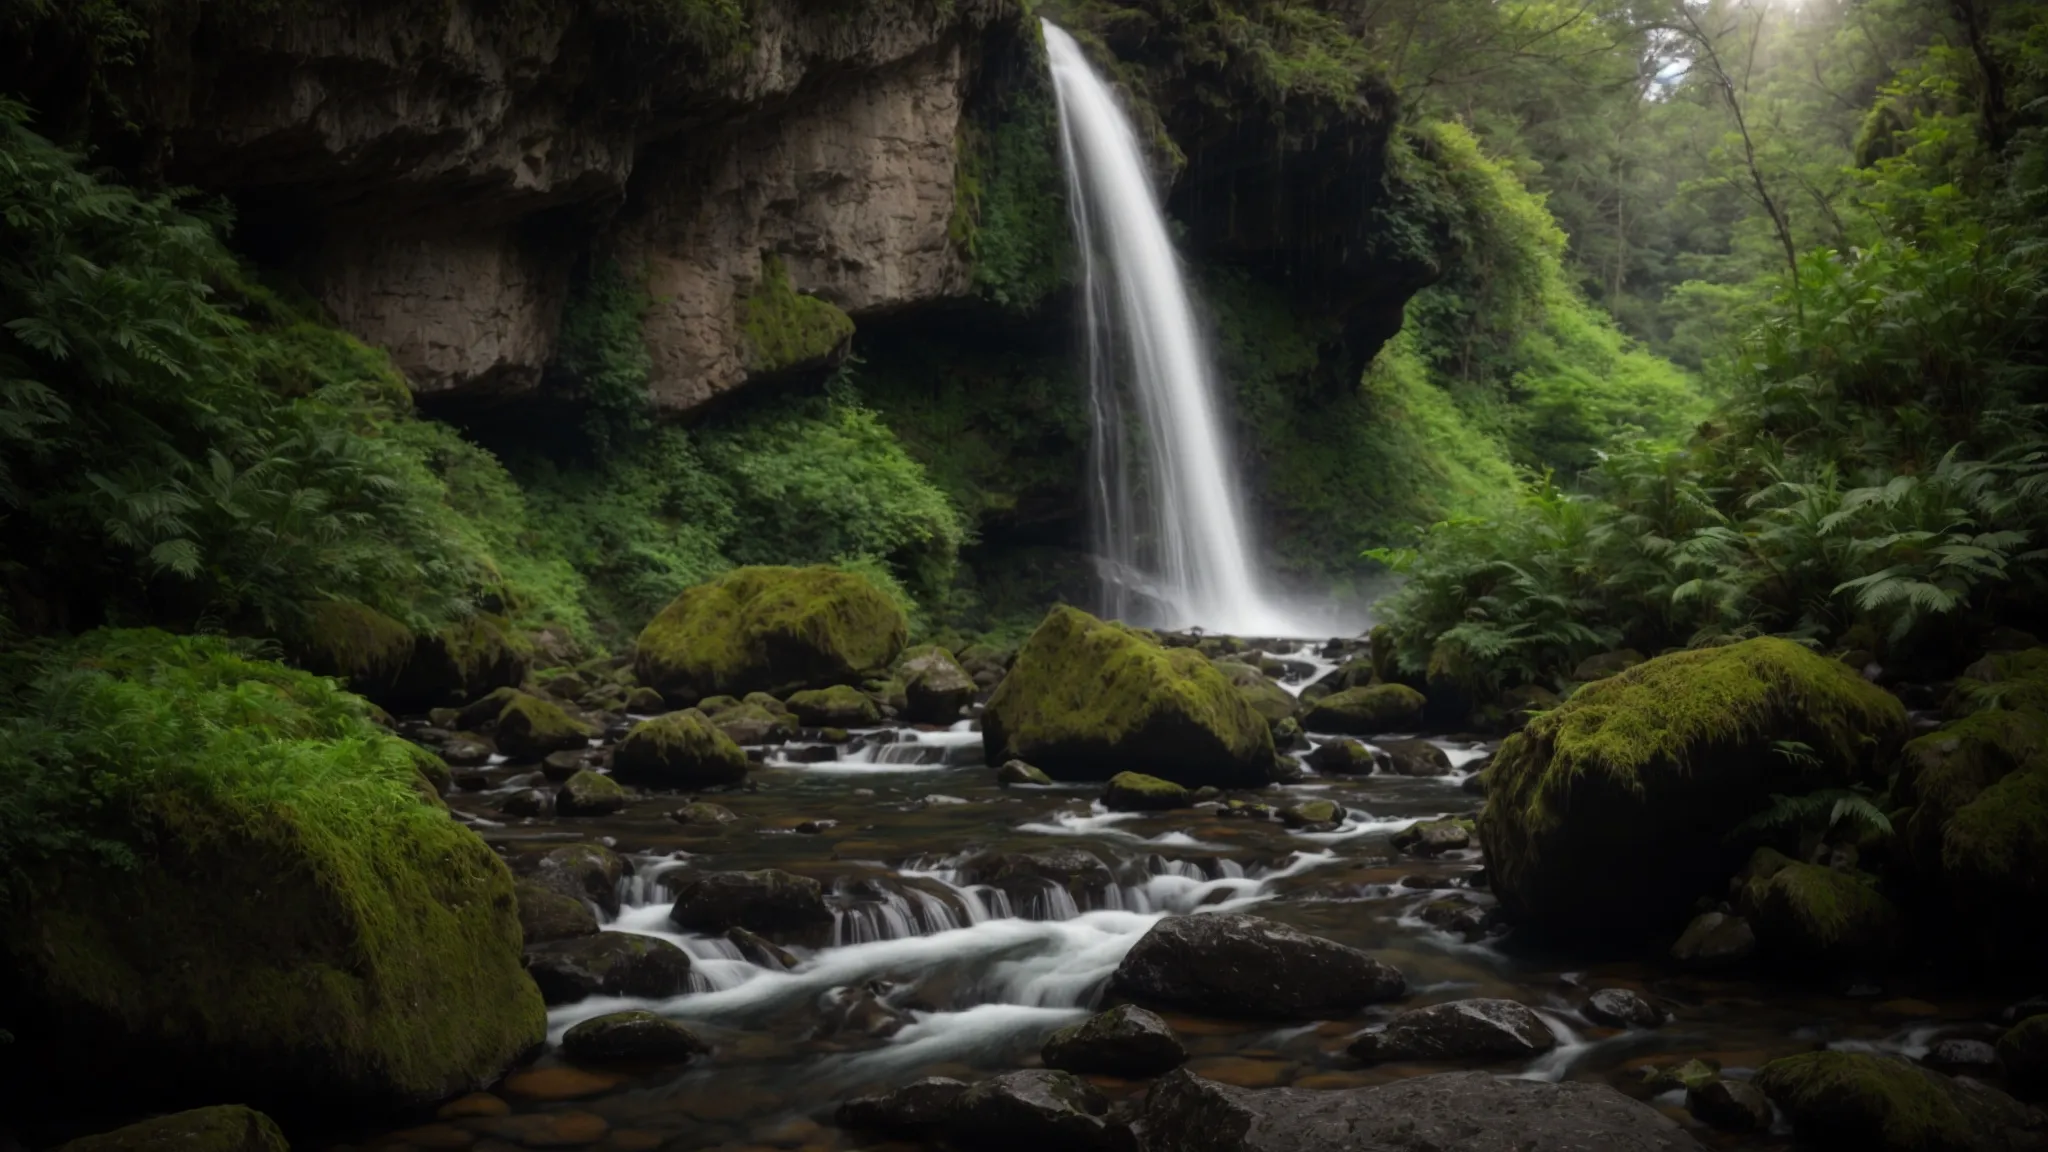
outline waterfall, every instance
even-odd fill
[[[1093,440],[1089,478],[1098,562],[1102,568],[1106,614],[1137,623],[1174,628],[1193,626],[1243,635],[1306,635],[1311,633],[1267,600],[1249,554],[1251,543],[1238,497],[1240,484],[1220,418],[1213,366],[1132,126],[1107,85],[1094,73],[1075,41],[1057,26],[1042,21],[1057,101],[1072,220],[1082,267]],[[1136,427],[1126,422],[1126,400],[1135,400]]]

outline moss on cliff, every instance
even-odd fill
[[[799,294],[791,285],[786,268],[779,256],[770,255],[763,257],[760,280],[739,305],[744,359],[749,372],[765,374],[826,365],[842,351],[854,330],[853,321],[839,307],[817,297]]]
[[[1073,268],[1073,249],[1060,156],[1058,113],[1038,20],[1025,14],[1002,37],[991,36],[988,77],[981,96],[961,119],[956,149],[954,208],[948,232],[971,266],[974,290],[982,297],[1008,310],[1029,310],[1065,283]]]

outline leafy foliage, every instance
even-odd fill
[[[641,334],[641,317],[651,301],[644,290],[613,260],[600,263],[566,305],[562,316],[555,367],[571,381],[585,409],[584,427],[593,449],[601,453],[617,442],[645,433],[653,426],[647,388],[653,362]]]

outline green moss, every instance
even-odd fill
[[[1126,771],[1111,777],[1103,794],[1103,803],[1110,811],[1160,811],[1186,807],[1192,801],[1189,790],[1179,784],[1152,776]]]
[[[1907,845],[1925,868],[1939,860],[1944,827],[1956,812],[1979,797],[1985,789],[2048,750],[2048,715],[1985,709],[1971,714],[1906,743],[1894,794],[1899,803],[1913,808],[1904,828]]]
[[[1272,725],[1292,717],[1298,705],[1296,698],[1255,668],[1232,661],[1218,661],[1215,666],[1236,688],[1250,706]]]
[[[1800,740],[1830,769],[1852,776],[1904,733],[1905,715],[1899,702],[1846,667],[1784,639],[1764,638],[1661,657],[1581,688],[1566,704],[1533,720],[1523,732],[1506,740],[1492,768],[1493,803],[1519,806],[1521,818],[1534,827],[1550,827],[1575,780],[1588,775],[1600,776],[1640,794],[1645,770],[1690,772],[1699,757],[1778,739]]]
[[[0,723],[6,807],[51,832],[82,817],[32,790],[35,773],[57,771],[90,788],[91,818],[123,851],[9,853],[32,897],[0,920],[4,946],[26,982],[26,1006],[7,1026],[57,1068],[91,1065],[116,1075],[108,1054],[134,1062],[132,1085],[160,1084],[165,1060],[218,1093],[300,1111],[312,1094],[342,1107],[415,1105],[487,1083],[544,1034],[544,1011],[520,964],[520,937],[509,872],[480,838],[420,798],[417,753],[367,721],[363,704],[322,679],[238,655],[220,640],[111,631],[87,635],[46,666],[27,711]]]
[[[1791,1116],[1796,1130],[1804,1137],[1824,1137],[1831,1147],[1869,1149],[1873,1152],[1962,1152],[1979,1147],[1971,1117],[1936,1075],[1899,1060],[1863,1054],[1829,1051],[1798,1055],[1768,1062],[1759,1070],[1754,1083]]]
[[[745,752],[700,712],[693,709],[660,716],[634,726],[615,749],[611,765],[612,775],[620,782],[640,787],[693,788],[743,783],[749,767]]]
[[[1878,963],[1892,950],[1899,927],[1897,910],[1876,888],[1873,879],[1817,865],[1786,862],[1749,883],[1743,895],[1744,911],[1749,916],[1764,947],[1784,956],[1807,960],[1826,960]]]
[[[516,683],[524,679],[534,652],[533,642],[502,616],[478,614],[451,625],[436,633],[436,638],[468,691],[483,691],[505,682]]]
[[[2024,651],[1992,654],[1970,666],[1954,685],[1946,707],[1952,714],[1961,715],[1987,710],[2021,711],[2048,714],[2048,648],[2035,648]]]
[[[821,565],[804,569],[767,567],[738,569],[709,583],[685,591],[640,634],[635,664],[637,677],[665,692],[677,685],[698,693],[725,693],[854,682],[866,671],[886,667],[907,640],[907,623],[896,605],[864,578]]]
[[[1273,770],[1274,752],[1269,726],[1210,662],[1191,648],[1166,649],[1124,625],[1103,622],[1072,607],[1055,607],[1026,642],[982,715],[989,762],[1024,759],[1058,778],[1104,779],[1126,769],[1191,784],[1243,785],[1265,783]]]
[[[1999,892],[2016,897],[2048,898],[2048,874],[2040,865],[2048,856],[2048,763],[2036,762],[2032,767],[2010,773],[1958,810],[1943,828],[1941,861],[1951,876],[1965,886],[1975,883],[1994,885]]]
[[[1413,729],[1420,723],[1426,699],[1422,693],[1402,684],[1376,684],[1334,693],[1317,700],[1302,721],[1308,731],[1349,735],[1370,735]]]
[[[1038,20],[1026,13],[1002,41],[1006,52],[993,53],[992,70],[1002,73],[960,121],[950,237],[970,263],[975,293],[1005,308],[1021,311],[1032,308],[1068,281],[1074,261],[1060,153],[1058,114]]]
[[[787,710],[808,726],[864,727],[880,723],[880,711],[874,700],[858,689],[844,685],[835,685],[827,688],[797,692],[788,697]]]
[[[266,1115],[243,1106],[225,1105],[191,1110],[148,1120],[106,1133],[77,1139],[61,1146],[58,1152],[289,1152],[289,1145],[279,1127]]]
[[[801,295],[791,287],[786,268],[779,257],[770,255],[763,259],[761,277],[753,291],[741,301],[739,310],[745,365],[750,372],[765,374],[826,364],[846,343],[855,331],[853,321],[837,306],[816,297]]]
[[[494,738],[499,751],[512,758],[522,760],[537,760],[552,752],[581,749],[596,733],[587,725],[572,717],[559,706],[535,696],[519,693],[509,699],[497,717]]]
[[[376,610],[351,601],[329,600],[310,604],[300,637],[294,645],[296,658],[314,672],[337,676],[352,684],[372,686],[393,680],[414,652],[415,636],[405,625]],[[369,687],[358,687],[358,691],[370,691]]]

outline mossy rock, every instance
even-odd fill
[[[1076,609],[1062,605],[1052,610],[1029,638],[983,712],[984,745],[989,763],[1023,758],[1057,779],[1106,779],[1122,771],[1140,772],[1188,786],[1254,787],[1270,781],[1276,768],[1270,726],[1208,660],[1189,648],[1168,649],[1122,625],[1104,622]]]
[[[1303,717],[1303,725],[1309,732],[1342,735],[1374,735],[1398,731],[1414,731],[1420,726],[1426,703],[1424,695],[1412,688],[1398,684],[1379,684],[1336,692],[1316,700]]]
[[[811,727],[838,727],[842,728],[871,727],[881,721],[880,709],[874,700],[855,687],[836,685],[827,688],[802,691],[792,694],[787,701],[788,711],[802,723]]]
[[[500,687],[466,704],[456,712],[451,726],[462,732],[481,732],[494,726],[507,705],[527,694],[514,687]],[[436,712],[447,712],[444,708]]]
[[[2022,1099],[2038,1101],[2048,1098],[2048,1014],[2031,1016],[2008,1030],[1998,1041],[1997,1052],[2013,1092]]]
[[[1001,765],[996,774],[996,780],[999,786],[1006,787],[1017,785],[1052,786],[1055,782],[1041,770],[1020,760],[1012,760]]]
[[[582,900],[536,883],[521,881],[514,887],[524,945],[529,947],[538,944],[596,934],[600,927],[593,912]]]
[[[553,703],[534,696],[521,693],[510,699],[497,716],[494,740],[500,752],[515,761],[539,761],[552,752],[584,749],[596,732]]]
[[[1334,801],[1326,799],[1307,799],[1281,809],[1279,814],[1283,824],[1292,829],[1316,831],[1333,829],[1342,823],[1346,815],[1346,809]]]
[[[765,567],[742,568],[682,593],[639,635],[635,663],[637,678],[667,695],[680,690],[698,696],[858,683],[866,673],[887,667],[904,645],[908,623],[894,602],[865,578],[833,567]]]
[[[1902,831],[1905,845],[1917,869],[1930,876],[1939,873],[1945,828],[1954,815],[2007,775],[2048,752],[2048,714],[1987,709],[1952,722],[1906,743],[1893,796],[1899,805],[1913,810]]]
[[[336,677],[357,693],[373,700],[388,700],[413,654],[417,640],[412,630],[384,613],[352,601],[328,600],[308,604],[305,619],[288,644],[293,662],[317,674]]]
[[[412,656],[389,691],[388,698],[375,698],[386,706],[400,711],[419,710],[457,700],[470,700],[501,687],[515,687],[525,682],[532,668],[533,644],[504,618],[480,613],[418,639]]]
[[[1320,775],[1370,775],[1379,767],[1379,759],[1367,745],[1355,739],[1337,738],[1319,743],[1306,758],[1306,764]]]
[[[913,723],[949,724],[959,719],[962,709],[971,704],[978,694],[978,687],[969,673],[943,647],[927,645],[905,651],[896,668],[895,677],[902,683],[904,700],[903,719]]]
[[[1950,715],[1959,717],[1986,710],[2048,713],[2048,648],[2033,648],[2022,651],[1992,653],[1969,666],[1955,682],[1945,707]]]
[[[289,1152],[289,1145],[279,1127],[266,1115],[241,1105],[223,1105],[196,1109],[151,1119],[106,1133],[77,1139],[61,1146],[56,1152]]]
[[[1478,822],[1494,890],[1509,917],[1580,942],[1629,942],[1682,927],[1700,895],[1719,894],[1743,860],[1729,833],[1780,795],[1875,781],[1906,735],[1905,714],[1898,701],[1844,666],[1788,641],[1768,638],[1663,656],[1591,684],[1505,741],[1488,769],[1487,803]],[[1797,742],[1811,752],[1784,756],[1779,742]]]
[[[621,784],[609,777],[590,770],[582,770],[574,774],[560,786],[555,799],[555,810],[558,815],[591,817],[609,815],[625,808],[631,801],[631,795]]]
[[[662,713],[667,707],[667,703],[661,693],[651,688],[641,686],[632,688],[627,694],[624,700],[625,711],[639,715],[650,715]]]
[[[1396,833],[1389,842],[1395,849],[1421,856],[1434,856],[1467,848],[1471,844],[1475,822],[1465,819],[1446,819],[1431,821],[1419,821]]]
[[[750,746],[780,743],[793,738],[798,733],[793,719],[753,704],[737,704],[709,716],[715,726],[737,744]]]
[[[1989,966],[2035,976],[2048,969],[2048,921],[2038,912],[2048,903],[2048,795],[2048,759],[2036,758],[2030,767],[2006,775],[1956,812],[1942,829],[1941,864],[1944,891],[1977,934],[1980,954]]]
[[[1742,891],[1743,913],[1750,920],[1765,955],[1802,966],[1883,965],[1898,943],[1901,926],[1897,908],[1877,889],[1873,878],[1816,865],[1781,860],[1766,870],[1751,866],[1755,874]]]
[[[545,1037],[545,1009],[520,964],[522,929],[509,870],[479,837],[424,802],[413,812],[346,809],[300,797],[272,798],[179,791],[151,799],[152,845],[143,867],[131,870],[71,870],[49,878],[29,903],[4,919],[12,1004],[34,1008],[10,1016],[9,1027],[48,1070],[92,1068],[126,1085],[124,1100],[140,1107],[233,1096],[280,1115],[372,1115],[414,1108],[487,1085]]]
[[[763,262],[761,277],[752,292],[739,302],[743,360],[750,374],[771,375],[828,366],[842,356],[854,332],[854,322],[843,310],[826,300],[794,291],[781,258],[769,255]]]
[[[695,709],[661,715],[634,726],[613,752],[611,769],[614,779],[634,787],[669,790],[689,790],[743,784],[749,771],[745,751],[701,713]]]
[[[2007,1139],[2027,1129],[2026,1110],[2008,1096],[1980,1084],[1960,1082],[1897,1059],[1858,1053],[1824,1051],[1783,1058],[1764,1064],[1754,1081],[1791,1120],[1797,1137],[1818,1149],[1864,1152],[1971,1152],[2028,1145]]]
[[[1122,772],[1111,778],[1103,795],[1103,804],[1111,811],[1139,812],[1172,810],[1189,806],[1191,802],[1190,790],[1177,783],[1134,772]]]
[[[1215,666],[1235,687],[1248,704],[1272,726],[1292,718],[1299,705],[1295,697],[1256,668],[1237,661],[1216,661]]]

